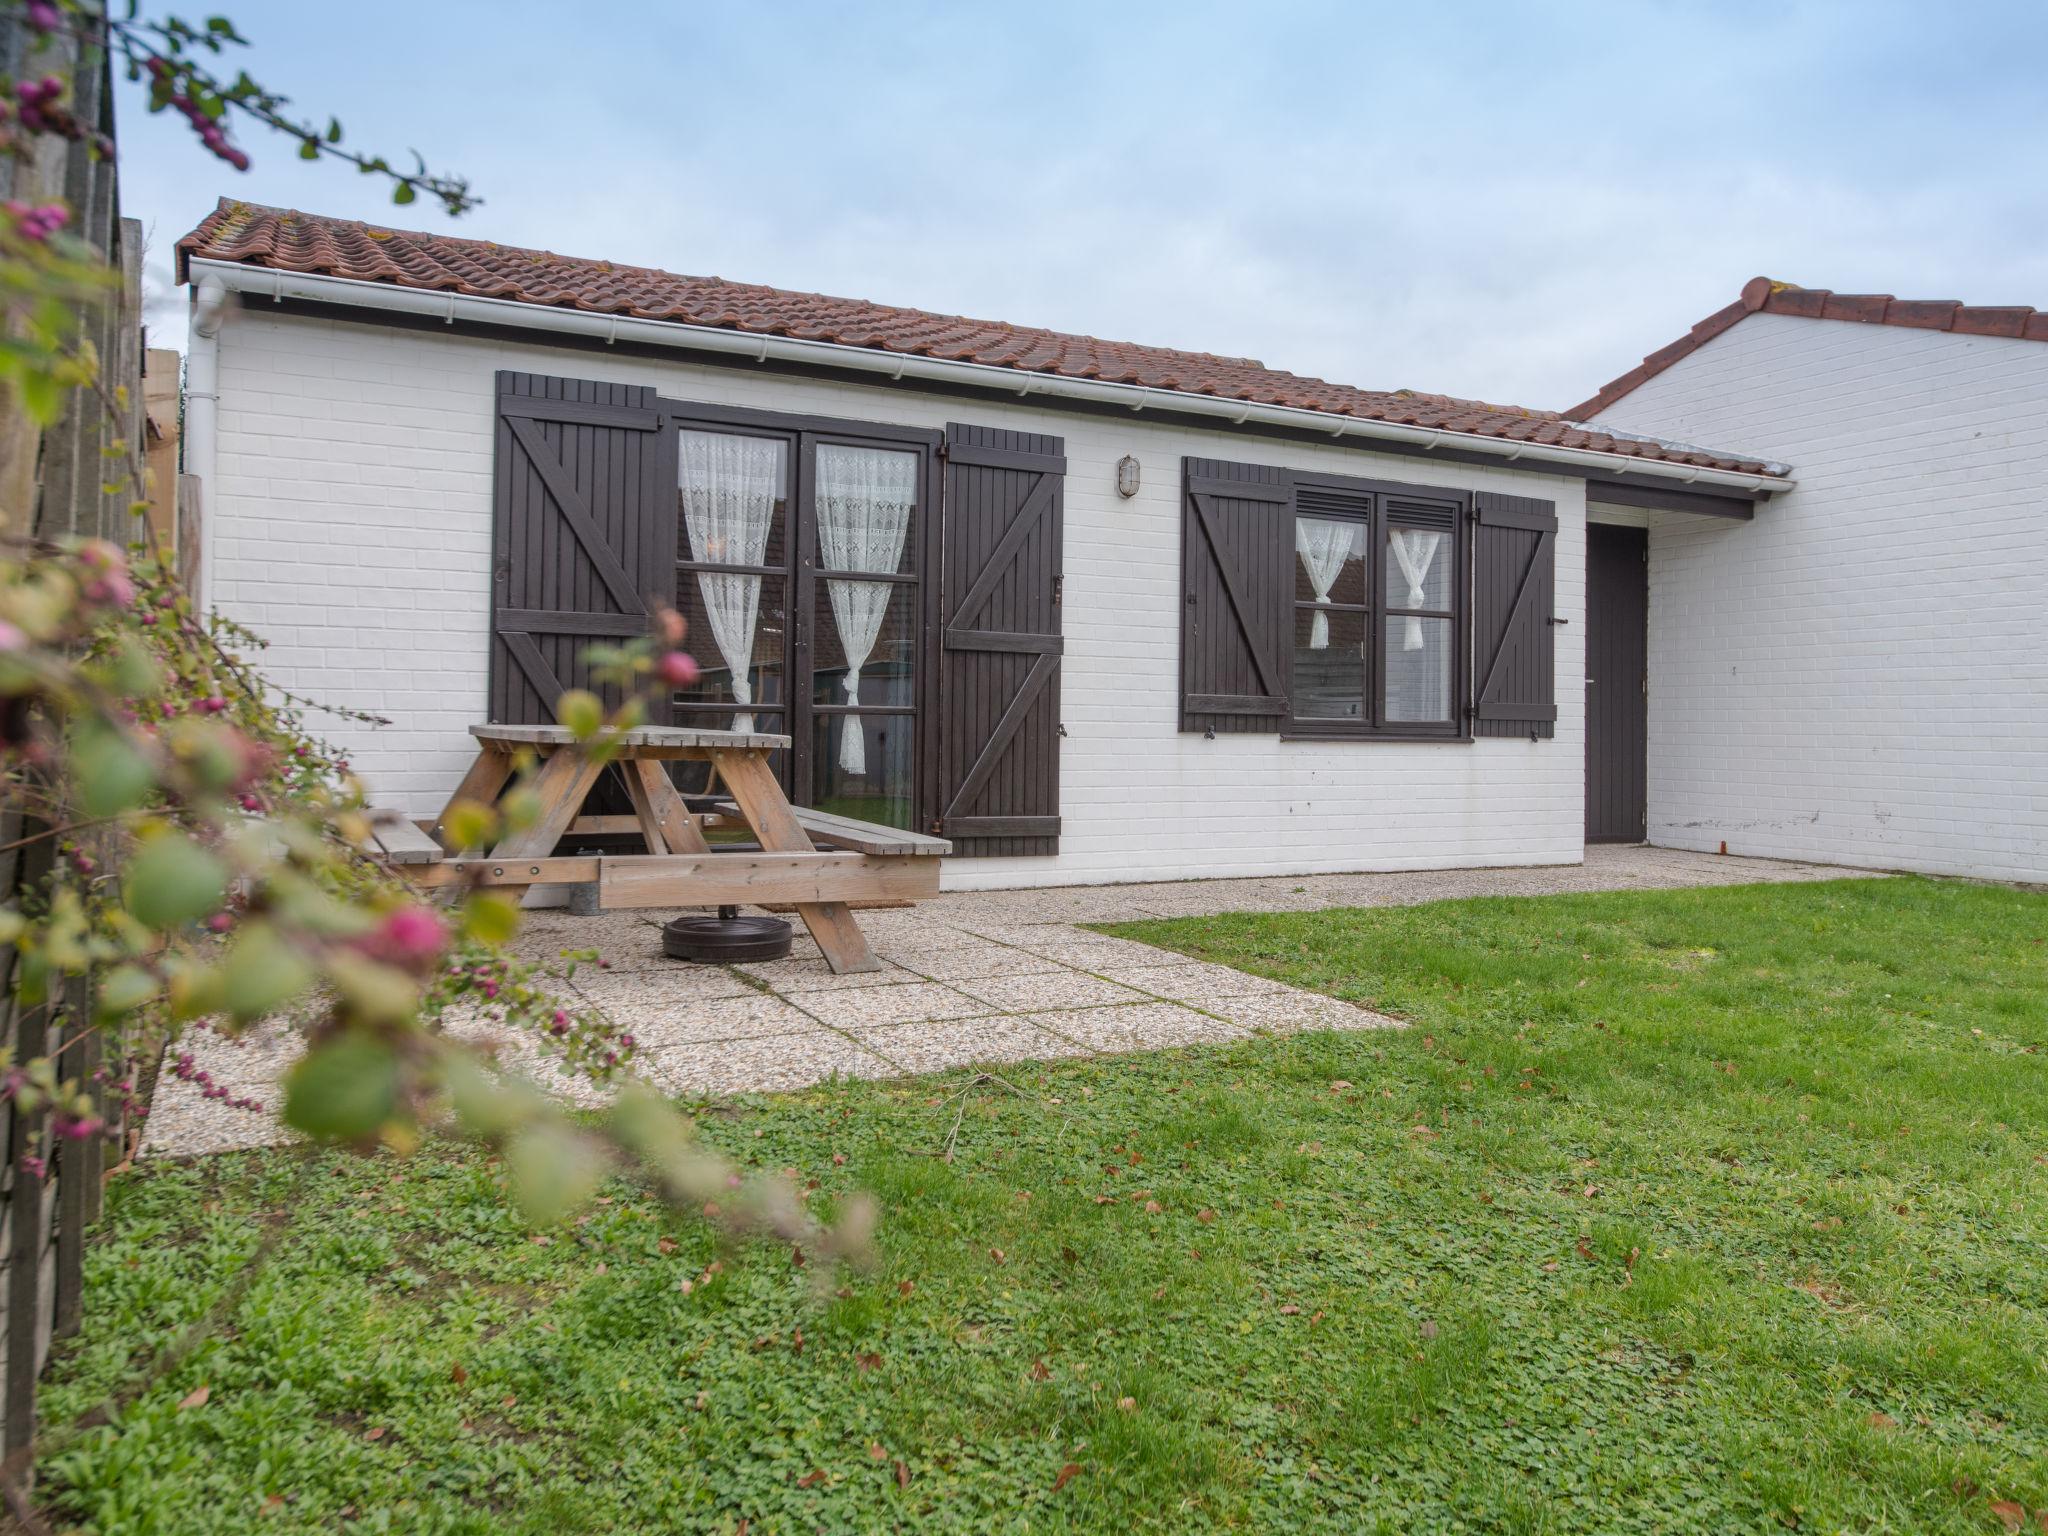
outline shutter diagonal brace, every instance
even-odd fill
[[[1475,697],[1475,711],[1481,718],[1485,717],[1484,707],[1499,675],[1502,660],[1510,648],[1533,586],[1533,575],[1555,535],[1548,529],[1539,532],[1524,568],[1498,644],[1489,663],[1485,679]]]
[[[947,620],[948,640],[955,631],[962,630],[988,601],[1006,568],[1013,563],[1022,545],[1051,503],[1055,482],[1052,474],[1041,472],[1029,493],[957,609]]]
[[[976,797],[992,775],[1003,753],[1021,728],[1030,708],[1060,665],[1060,658],[1055,654],[1042,654],[1036,658],[1019,689],[942,815],[942,821],[955,815]]]
[[[1276,685],[1277,668],[1273,666],[1255,635],[1248,605],[1240,589],[1235,569],[1223,550],[1221,539],[1215,527],[1207,493],[1193,492],[1190,497],[1196,509],[1198,521],[1208,543],[1249,655],[1268,696],[1277,699],[1285,699],[1285,691]]]
[[[645,613],[644,599],[633,590],[632,580],[591,516],[588,505],[571,480],[558,456],[550,450],[531,419],[506,415],[506,423],[538,473],[562,515],[620,610],[628,615]]]

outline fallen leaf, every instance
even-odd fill
[[[501,1406],[508,1409],[516,1405],[518,1401],[517,1396],[512,1394],[507,1394],[501,1401]]]
[[[1199,1223],[1207,1224],[1215,1222],[1216,1212],[1212,1209],[1205,1208],[1198,1211],[1196,1218]]]
[[[1006,1265],[1007,1259],[1004,1250],[992,1246],[988,1251],[990,1258],[998,1265]]]
[[[1896,1427],[1896,1420],[1887,1413],[1880,1411],[1874,1411],[1867,1416],[1867,1422],[1870,1427],[1878,1429],[1888,1429]]]
[[[608,1264],[601,1261],[594,1266],[594,1274],[602,1276],[608,1273]]]
[[[843,1166],[846,1161],[845,1154],[836,1152],[832,1156],[832,1162],[834,1166]]]
[[[1127,1413],[1135,1412],[1137,1407],[1135,1397],[1125,1396],[1118,1400],[1117,1406],[1120,1411]]]
[[[1331,1081],[1330,1090],[1333,1094],[1340,1094],[1351,1089],[1354,1085],[1348,1080],[1339,1079]]]
[[[376,1426],[366,1431],[364,1438],[369,1441],[373,1442],[381,1440],[387,1433],[385,1426]]]
[[[694,1408],[698,1411],[704,1411],[708,1406],[709,1400],[707,1391],[699,1391],[694,1401]]]
[[[871,1443],[868,1448],[868,1454],[870,1459],[878,1462],[888,1459],[887,1451],[878,1443]]]
[[[1546,1261],[1541,1267],[1542,1271],[1546,1273],[1554,1273],[1561,1267],[1557,1261]]]
[[[2025,1511],[2023,1506],[2016,1502],[2008,1500],[1990,1502],[1990,1510],[2001,1522],[2009,1533],[2021,1531],[2025,1522]]]
[[[1143,1208],[1147,1214],[1160,1214],[1163,1208],[1157,1200],[1147,1200]]]
[[[1072,1264],[1078,1262],[1078,1254],[1071,1247],[1063,1246],[1060,1250],[1060,1257],[1065,1263]]]
[[[533,1245],[540,1246],[546,1246],[551,1244],[552,1240],[551,1236],[544,1234],[534,1234],[530,1237],[530,1241]]]
[[[1052,1373],[1042,1357],[1033,1362],[1027,1373],[1030,1380],[1041,1382],[1050,1379]]]
[[[878,1353],[870,1352],[856,1355],[856,1363],[859,1370],[865,1372],[880,1368],[883,1363],[883,1357]]]
[[[202,1384],[182,1399],[177,1405],[180,1410],[194,1409],[204,1406],[210,1398],[210,1385]]]
[[[451,1381],[458,1386],[467,1382],[468,1376],[466,1369],[461,1363],[457,1362],[451,1368],[450,1377]]]
[[[1081,1470],[1078,1464],[1070,1462],[1062,1467],[1052,1486],[1051,1491],[1058,1494]]]
[[[801,1355],[804,1347],[804,1336],[801,1328],[793,1329],[792,1350],[793,1355]]]
[[[1420,1336],[1426,1340],[1434,1340],[1439,1334],[1438,1325],[1432,1320],[1426,1319],[1420,1325]]]
[[[898,1288],[899,1294],[906,1297],[912,1294],[915,1288],[914,1282],[907,1280],[899,1282]]]
[[[1590,1262],[1595,1260],[1596,1256],[1591,1247],[1588,1239],[1584,1236],[1580,1236],[1577,1241],[1576,1250],[1581,1258]]]
[[[894,1462],[895,1479],[899,1489],[907,1489],[910,1482],[910,1475],[906,1464],[901,1459]]]
[[[791,1251],[791,1260],[794,1267],[800,1268],[804,1267],[806,1260],[802,1249],[798,1246],[793,1245]]]
[[[265,1513],[273,1512],[282,1507],[286,1502],[284,1496],[273,1492],[265,1498],[262,1507]]]
[[[1284,1304],[1278,1309],[1280,1314],[1284,1316],[1290,1316],[1299,1315],[1301,1309],[1297,1305],[1291,1303]]]
[[[657,1246],[658,1253],[665,1256],[672,1254],[676,1251],[679,1245],[673,1238],[665,1236],[658,1239]]]
[[[1152,1299],[1155,1301],[1163,1300],[1167,1293],[1167,1286],[1163,1284],[1152,1293]]]
[[[825,1479],[827,1475],[823,1469],[815,1469],[798,1480],[796,1486],[807,1489],[814,1486]]]

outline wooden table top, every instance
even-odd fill
[[[792,741],[787,735],[651,726],[623,732],[614,740],[627,749],[638,747],[673,750],[691,748],[771,751],[790,747]],[[577,740],[566,727],[539,725],[478,724],[469,727],[470,734],[481,742],[520,746],[570,746]]]

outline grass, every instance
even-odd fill
[[[621,1187],[581,1225],[536,1235],[507,1213],[488,1160],[443,1146],[403,1161],[323,1158],[299,1185],[289,1154],[224,1157],[122,1180],[91,1264],[85,1333],[61,1352],[45,1401],[55,1423],[93,1403],[224,1285],[267,1214],[291,1208],[291,1232],[219,1338],[121,1419],[42,1467],[42,1490],[68,1517],[97,1532],[411,1532],[784,1531],[1991,1531],[2048,1501],[2048,896],[2005,889],[1904,880],[1448,903],[1409,909],[1191,919],[1117,930],[1402,1014],[1407,1031],[1305,1037],[1007,1072],[1012,1089],[968,1077],[829,1087],[707,1114],[706,1138],[834,1193],[865,1186],[883,1200],[882,1267],[833,1294],[781,1250],[728,1252]],[[937,1157],[958,1114],[957,1160]]]

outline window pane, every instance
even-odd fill
[[[812,696],[816,704],[910,706],[915,702],[918,587],[912,583],[864,581],[840,578],[821,578],[815,585]]]
[[[1385,588],[1385,601],[1389,608],[1451,610],[1452,604],[1453,537],[1449,531],[1393,527],[1388,530]]]
[[[1298,601],[1364,604],[1368,597],[1364,567],[1368,524],[1344,520],[1302,517],[1296,519],[1296,593]]]
[[[912,717],[892,714],[847,714],[815,717],[812,762],[813,794],[811,804],[819,810],[894,827],[909,828],[912,824],[914,772]]]
[[[683,648],[696,659],[701,673],[697,682],[674,693],[676,702],[716,702],[762,706],[780,704],[785,698],[784,682],[788,621],[784,595],[788,583],[781,579],[729,573],[681,571],[677,573],[677,604],[688,628]],[[692,722],[707,727],[728,728],[729,722],[702,719]],[[751,634],[750,648],[740,637]]]
[[[820,443],[817,449],[816,514],[819,569],[905,573],[914,572],[914,535],[919,457],[913,452]]]
[[[785,565],[788,484],[788,443],[782,439],[684,429],[679,435],[679,502],[678,559],[736,565]]]
[[[1453,688],[1453,620],[1390,617],[1385,620],[1386,717],[1389,723],[1442,723],[1450,720]]]
[[[1325,612],[1298,607],[1293,668],[1292,703],[1294,719],[1360,721],[1363,716],[1365,616],[1350,612]]]

